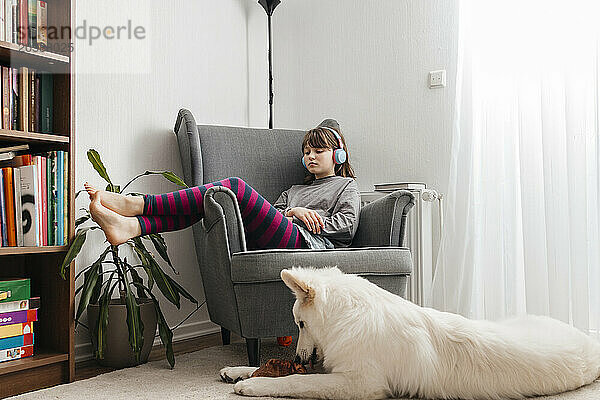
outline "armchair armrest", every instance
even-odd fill
[[[411,192],[403,190],[397,190],[366,205],[361,209],[358,229],[353,239],[351,247],[380,246],[403,246],[405,237],[407,218],[408,213],[415,203],[414,195]]]
[[[227,246],[226,252],[230,255],[234,253],[246,251],[246,241],[241,214],[239,208],[236,196],[229,188],[222,186],[213,186],[208,189],[204,196],[204,225],[206,232],[207,249],[216,249],[223,250],[222,247]]]

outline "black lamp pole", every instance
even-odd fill
[[[258,2],[264,9],[267,15],[268,19],[268,57],[269,69],[268,73],[269,87],[269,129],[273,129],[273,85],[272,62],[272,38],[271,17],[274,10],[280,3],[280,0],[259,0]]]

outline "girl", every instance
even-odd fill
[[[89,208],[92,219],[100,226],[111,244],[119,245],[134,237],[154,233],[184,229],[199,221],[203,216],[203,197],[208,188],[218,185],[226,186],[236,194],[241,213],[247,240],[258,248],[310,248],[317,249],[349,246],[358,226],[360,207],[360,196],[353,170],[348,160],[348,151],[338,123],[334,120],[327,119],[305,134],[302,144],[303,156],[301,160],[308,172],[303,185],[294,185],[282,193],[273,206],[241,178],[231,177],[223,180],[159,195],[127,196],[97,189],[86,182],[85,187],[91,200]]]

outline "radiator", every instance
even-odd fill
[[[425,300],[430,293],[433,274],[433,257],[432,250],[433,246],[432,219],[432,203],[436,200],[441,201],[441,196],[435,190],[424,188],[401,188],[401,190],[406,190],[411,192],[415,197],[415,205],[408,214],[405,241],[403,245],[410,249],[414,268],[408,283],[408,293],[407,298],[414,303],[423,306]],[[361,204],[365,205],[375,200],[380,198],[393,191],[392,189],[388,189],[369,192],[361,192]],[[441,206],[440,209],[440,229],[442,224]]]

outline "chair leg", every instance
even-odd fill
[[[246,338],[246,342],[249,364],[249,366],[254,367],[260,367],[260,339],[256,338]]]
[[[222,327],[221,328],[222,345],[229,345],[230,343],[231,332],[228,330]]]

